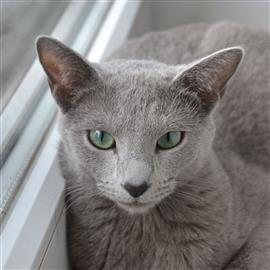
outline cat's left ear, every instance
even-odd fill
[[[244,54],[244,50],[240,47],[231,47],[216,52],[193,63],[185,70],[175,78],[172,85],[179,91],[183,92],[184,95],[192,97],[198,100],[204,109],[210,111],[214,106],[218,99],[222,97],[225,91],[225,88],[227,83],[236,71],[238,66],[242,59]]]
[[[67,112],[71,108],[76,106],[84,94],[94,92],[100,81],[97,71],[78,54],[57,40],[44,36],[38,38],[36,42],[38,57],[43,68],[46,73],[53,97],[63,112]]]

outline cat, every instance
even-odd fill
[[[53,95],[60,109],[59,121],[61,137],[59,148],[59,161],[62,173],[66,181],[67,227],[68,247],[72,269],[108,270],[266,270],[270,267],[269,212],[269,162],[270,158],[269,135],[269,34],[230,22],[220,22],[213,24],[191,24],[164,31],[148,33],[141,37],[127,42],[102,63],[91,63],[58,41],[48,37],[40,37],[37,41],[37,50],[40,62],[46,72]]]

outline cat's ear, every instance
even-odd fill
[[[80,56],[72,50],[64,45],[60,42],[54,39],[46,37],[39,37],[36,42],[37,51],[40,62],[44,69],[47,75],[49,84],[53,95],[60,108],[65,112],[75,105],[86,92],[98,82],[99,77],[95,69],[92,67]]]
[[[216,52],[193,63],[173,80],[173,86],[177,88],[178,90],[183,92],[186,96],[190,96],[198,100],[201,104],[204,111],[211,111],[217,101],[223,96],[225,89],[227,83],[236,71],[238,66],[241,61],[244,54],[244,50],[240,47],[231,47]]]

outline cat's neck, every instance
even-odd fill
[[[89,219],[80,219],[80,225],[89,230],[89,235],[93,235],[101,241],[108,241],[122,246],[126,256],[131,260],[134,256],[134,248],[131,249],[129,243],[133,243],[133,246],[137,246],[137,250],[144,250],[145,261],[149,262],[149,266],[143,269],[156,269],[153,260],[153,254],[161,254],[160,260],[154,262],[158,265],[163,265],[164,257],[176,263],[175,268],[179,265],[183,265],[183,269],[210,269],[209,266],[215,261],[213,254],[217,254],[220,252],[219,247],[224,243],[227,236],[226,232],[230,224],[230,185],[225,184],[227,176],[215,155],[212,152],[201,168],[199,168],[195,176],[188,178],[186,184],[179,184],[174,193],[169,196],[149,211],[143,214],[131,214],[120,208],[113,202],[101,196],[94,197],[86,201],[82,200],[77,207],[70,209],[72,218],[76,217],[77,213],[76,209],[80,209],[80,216],[89,216]],[[227,260],[226,254],[223,249],[222,256],[217,257],[223,261]],[[113,252],[106,255],[113,261],[117,259]],[[152,246],[150,251],[144,249],[145,246]],[[185,261],[182,257],[188,258],[188,262]],[[188,265],[193,265],[193,267],[188,267]]]
[[[176,262],[175,268],[179,265],[183,265],[183,269],[218,269],[215,265],[222,265],[231,254],[221,249],[222,244],[227,244],[225,241],[230,224],[230,198],[229,186],[223,184],[223,187],[215,187],[222,182],[222,174],[224,179],[226,175],[222,168],[217,171],[217,166],[218,160],[214,160],[207,163],[208,174],[205,166],[204,171],[205,178],[199,177],[191,179],[187,185],[180,186],[176,189],[174,194],[172,194],[145,214],[131,214],[117,207],[118,206],[106,199],[101,199],[100,206],[96,199],[92,205],[96,207],[93,210],[91,220],[95,221],[93,228],[93,234],[96,228],[104,228],[104,233],[100,232],[103,238],[106,237],[123,246],[127,253],[131,252],[128,243],[133,243],[139,250],[143,250],[143,247],[149,245],[153,254],[161,254],[160,261],[155,260],[156,265],[163,265],[164,258]],[[157,269],[152,265],[152,261],[151,253],[145,250],[143,255],[151,265],[146,269]],[[203,188],[202,181],[216,184],[207,188]],[[220,254],[219,261],[216,261],[214,254]],[[110,227],[110,234],[107,234],[108,230],[106,226]],[[104,220],[101,216],[106,217],[109,221]],[[134,255],[134,251],[132,251],[130,259]],[[180,258],[186,257],[188,261]],[[100,224],[97,223],[99,219]],[[102,224],[109,224],[105,226]]]

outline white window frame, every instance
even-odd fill
[[[64,217],[64,180],[60,175],[56,160],[57,146],[59,139],[57,124],[54,124],[50,129],[48,136],[46,136],[31,168],[26,175],[22,185],[1,225],[1,233],[0,237],[1,245],[1,269],[12,269],[16,268],[25,269],[41,269],[43,261],[50,247],[50,242],[53,237],[59,223]],[[87,55],[87,59],[92,62],[99,62],[115,48],[126,40],[136,15],[140,6],[140,1],[135,1],[123,0],[114,2],[90,51]],[[60,262],[62,269],[66,269],[67,265],[67,259],[65,254],[64,262]]]

